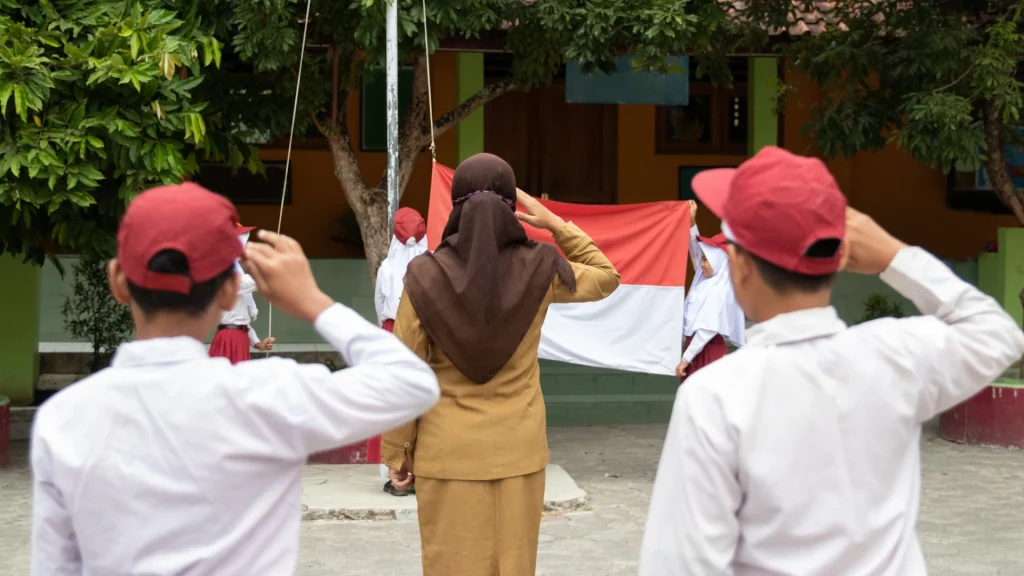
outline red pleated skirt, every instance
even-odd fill
[[[228,359],[234,364],[250,360],[250,342],[248,332],[237,329],[220,329],[215,334],[209,350],[210,357],[223,357]]]
[[[716,335],[697,355],[688,367],[686,374],[680,381],[683,382],[696,371],[721,358],[728,354],[728,348],[724,339],[721,335]],[[692,337],[687,337],[684,346],[684,351],[689,345]]]

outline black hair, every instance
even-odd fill
[[[741,250],[751,258],[760,276],[771,289],[779,293],[816,293],[831,287],[838,273],[832,273],[821,275],[810,275],[789,271],[767,261],[736,245],[737,249]],[[841,245],[841,241],[837,239],[826,239],[817,242],[808,249],[805,255],[814,258],[832,258]]]
[[[146,316],[161,312],[183,313],[191,317],[199,317],[207,311],[219,291],[234,273],[234,265],[207,282],[194,284],[187,295],[169,291],[145,289],[129,281],[128,286],[132,298]],[[159,273],[189,275],[190,269],[187,258],[180,252],[173,250],[165,250],[156,254],[149,263],[148,269]]]

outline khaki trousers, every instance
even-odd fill
[[[545,473],[543,469],[532,474],[491,481],[469,481],[434,479],[417,477],[416,488],[424,576],[535,576],[540,521],[543,510]]]

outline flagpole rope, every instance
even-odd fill
[[[287,149],[283,184],[279,207],[279,214],[276,232],[280,235],[282,228],[284,207],[289,183],[290,166],[300,93],[305,50],[307,42],[312,0],[307,0],[303,29],[299,64],[296,76],[296,89],[293,104],[293,109]],[[268,338],[272,337],[273,319],[273,305],[269,303],[268,316]]]
[[[430,149],[432,161],[436,163],[436,150],[432,101],[429,43],[426,5],[426,1],[422,0],[422,15],[424,34],[423,40],[426,63],[428,102],[428,116],[431,140],[430,145]]]

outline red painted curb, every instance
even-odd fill
[[[10,432],[10,405],[9,401],[6,397],[0,396],[0,469],[5,467],[9,464]]]
[[[975,396],[945,412],[940,417],[939,435],[949,441],[973,445],[998,446],[1024,449],[1024,388],[994,385],[985,388]]]

